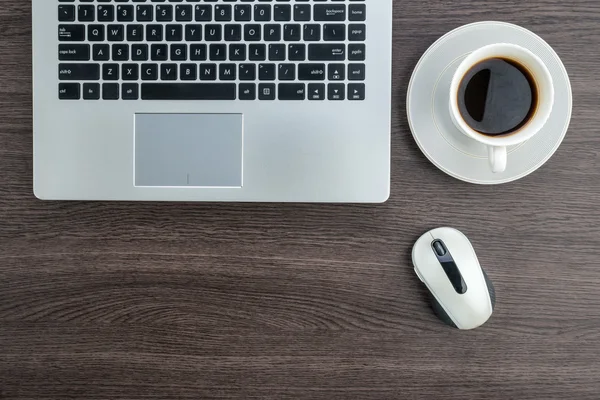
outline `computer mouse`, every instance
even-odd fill
[[[431,295],[434,312],[444,322],[453,327],[465,330],[474,329],[484,324],[492,315],[495,305],[495,291],[494,286],[481,266],[471,242],[462,232],[452,228],[445,227],[432,230],[420,237],[413,247],[412,258],[415,271],[420,280],[424,283]]]

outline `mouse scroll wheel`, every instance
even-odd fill
[[[433,243],[433,247],[438,256],[441,256],[439,257],[446,255],[447,251],[442,241],[438,240]]]

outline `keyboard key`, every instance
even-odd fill
[[[325,80],[326,74],[325,64],[298,64],[298,80],[304,81],[308,81],[312,80],[314,81]]]
[[[193,81],[197,79],[197,65],[195,64],[181,64],[180,67],[180,79],[183,80],[189,80]]]
[[[295,80],[295,68],[296,68],[295,64],[279,64],[278,71],[279,71],[278,75],[278,79],[281,80]]]
[[[59,80],[100,80],[100,64],[94,64],[84,63],[80,64],[72,63],[59,63]]]
[[[125,80],[138,80],[139,78],[139,65],[137,64],[122,64],[122,79]]]
[[[348,45],[348,60],[353,61],[365,61],[366,57],[366,48],[365,44],[362,44],[352,43]]]
[[[333,101],[338,100],[344,100],[345,98],[345,85],[342,83],[331,83],[329,84],[328,85],[328,99]]]
[[[344,61],[346,57],[346,49],[345,44],[308,44],[308,59],[311,61]]]
[[[338,5],[328,4],[326,5],[314,5],[314,15],[313,17],[314,21],[346,21],[346,5]]]
[[[365,84],[360,83],[358,84],[356,83],[352,83],[348,85],[348,97],[347,95],[348,100],[365,100]]]
[[[86,44],[59,44],[58,56],[60,61],[90,61],[90,45]]]
[[[80,100],[80,83],[59,83],[59,100]]]
[[[144,100],[236,100],[236,87],[235,83],[141,83],[141,98]]]
[[[328,79],[331,81],[341,81],[345,80],[345,71],[346,67],[345,64],[329,64],[328,67]]]
[[[199,65],[199,72],[200,80],[216,80],[217,78],[217,65],[215,64],[206,64],[204,63]]]
[[[100,84],[98,83],[84,83],[83,86],[83,99],[88,100],[99,100],[100,98]]]
[[[348,67],[348,79],[351,80],[365,80],[366,73],[365,72],[365,64],[349,64]]]
[[[305,88],[305,84],[301,83],[280,83],[278,86],[278,100],[304,100],[306,96]]]
[[[236,78],[236,71],[237,67],[236,64],[220,64],[219,67],[219,79],[222,81],[235,80]]]
[[[364,4],[350,4],[348,10],[348,14],[349,12],[348,19],[351,21],[365,21],[366,19],[366,5]]]
[[[346,26],[342,24],[325,24],[323,27],[323,39],[326,41],[344,41],[346,37]]]
[[[325,98],[325,84],[321,83],[312,83],[308,85],[308,99],[311,100],[324,100]]]
[[[117,83],[103,83],[102,88],[102,99],[105,100],[118,100],[119,98],[119,84]]]
[[[71,5],[59,5],[58,8],[58,16],[59,16],[58,20],[62,22],[70,22],[75,21],[75,6]]]
[[[124,100],[138,100],[139,96],[139,87],[137,83],[123,83],[122,86],[122,93],[121,98]]]
[[[275,100],[275,84],[273,83],[261,83],[260,85],[259,83],[258,94],[259,100]]]
[[[238,96],[240,100],[255,100],[256,98],[256,84],[252,83],[240,83],[239,86],[239,96]]]
[[[102,67],[102,76],[103,80],[118,80],[119,78],[119,64],[103,64]]]
[[[276,65],[274,64],[260,64],[258,70],[259,68],[259,80],[264,81],[274,81],[276,78]]]
[[[177,80],[178,68],[177,64],[161,64],[160,69],[161,73],[160,78],[164,81]]]
[[[108,44],[94,44],[92,50],[92,56],[94,61],[108,61],[110,58],[110,48]]]
[[[351,41],[365,41],[366,39],[366,25],[364,24],[350,24],[348,27],[348,40]]]
[[[239,79],[244,81],[251,80],[255,80],[256,78],[256,64],[240,64],[239,67]]]
[[[86,29],[85,25],[74,25],[60,24],[58,30],[58,37],[59,41],[85,41],[85,29]]]

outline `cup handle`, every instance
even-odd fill
[[[505,171],[507,166],[507,147],[502,147],[490,146],[488,148],[489,160],[491,168],[493,173],[500,173]]]

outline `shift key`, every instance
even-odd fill
[[[59,66],[59,80],[99,80],[100,76],[100,68],[99,64],[81,63],[77,64],[73,63],[60,63]]]

